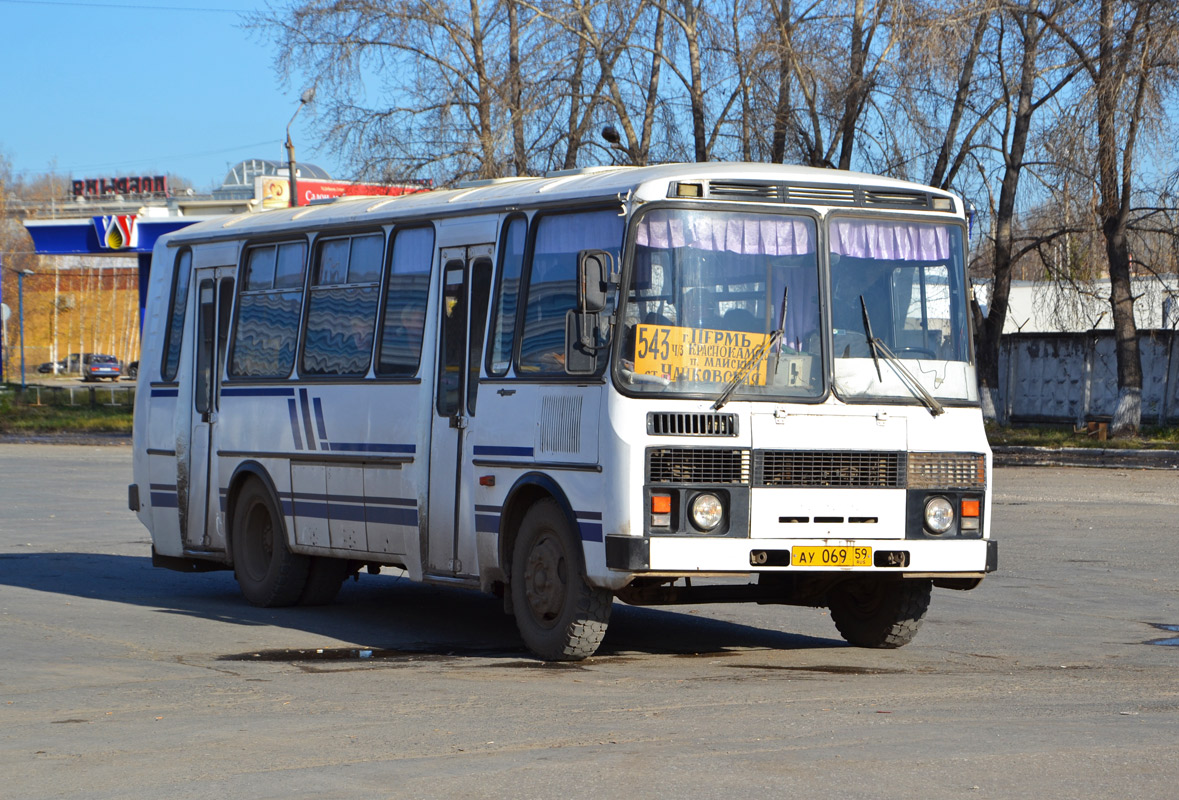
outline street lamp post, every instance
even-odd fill
[[[31,276],[36,273],[27,269],[16,271],[18,279],[18,313],[20,337],[21,385],[22,391],[27,388],[25,364],[25,343],[23,309],[23,280],[25,276]]]
[[[297,175],[295,153],[290,133],[290,127],[303,106],[313,101],[315,96],[315,88],[311,87],[303,92],[300,98],[300,104],[292,116],[286,127],[286,139],[285,146],[287,150],[290,194],[289,206],[294,207],[299,205],[298,198]]]

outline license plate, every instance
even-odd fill
[[[791,551],[791,566],[811,567],[815,566],[830,567],[864,567],[873,565],[872,548],[861,546],[836,547],[822,546],[810,546],[806,547],[793,547]]]

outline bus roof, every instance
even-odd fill
[[[811,206],[838,206],[962,212],[962,205],[948,192],[910,182],[850,171],[759,163],[704,162],[635,167],[607,166],[550,173],[543,177],[502,178],[468,183],[453,189],[442,189],[392,197],[346,197],[324,203],[201,221],[170,236],[170,243],[250,237],[289,229],[294,222],[300,227],[315,228],[352,224],[376,224],[402,219],[418,219],[564,204],[582,200],[626,199],[643,202],[669,198],[681,184],[699,188],[699,194],[680,193],[680,197]],[[934,198],[950,198],[949,207],[933,207]]]

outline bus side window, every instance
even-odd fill
[[[247,251],[245,270],[236,318],[229,372],[232,377],[288,378],[294,366],[295,345],[302,306],[306,250],[306,242],[289,242],[252,248]]]
[[[179,364],[188,291],[191,274],[192,250],[184,249],[177,256],[172,290],[170,311],[164,346],[164,359],[161,370],[162,380],[168,382],[175,380]]]
[[[575,307],[577,294],[576,285],[577,253],[586,249],[601,249],[612,253],[617,264],[624,230],[623,221],[615,209],[545,215],[537,223],[529,271],[529,278],[518,369],[529,374],[564,374],[565,313]],[[604,359],[605,348],[600,352]]]
[[[392,377],[412,377],[417,373],[421,354],[434,243],[434,233],[431,227],[401,229],[395,233],[389,259],[389,273],[376,367],[377,375]]]
[[[301,367],[303,375],[361,377],[368,371],[373,346],[384,238],[380,232],[321,240],[316,249],[316,259],[309,299]]]
[[[509,371],[515,339],[517,311],[525,246],[527,223],[525,218],[518,216],[507,220],[502,235],[498,287],[492,317],[487,370],[490,376],[500,377]]]

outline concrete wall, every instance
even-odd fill
[[[1081,424],[1088,420],[1107,420],[1112,416],[1117,398],[1117,373],[1114,337],[1111,331],[1092,331],[1084,333],[1027,333],[1004,335],[1001,347],[999,415],[1009,422],[1048,422]],[[1139,331],[1143,373],[1142,422],[1147,425],[1179,423],[1179,336],[1172,330]]]

